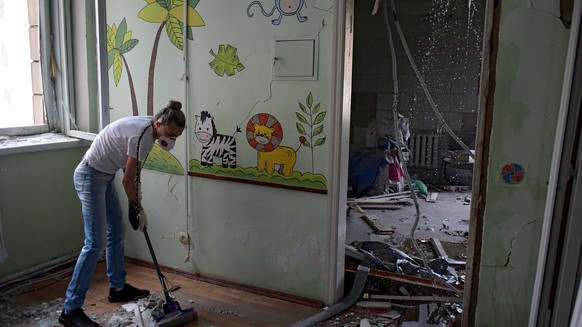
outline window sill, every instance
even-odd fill
[[[0,136],[0,155],[22,153],[60,149],[67,148],[86,146],[90,145],[91,142],[70,137],[63,134],[55,133],[45,133],[41,134],[24,136]]]

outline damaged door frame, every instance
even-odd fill
[[[465,290],[463,296],[463,303],[462,326],[475,326],[475,318],[479,284],[481,255],[483,242],[483,220],[486,203],[488,182],[487,173],[489,164],[491,131],[493,116],[496,68],[499,39],[500,15],[501,2],[492,0],[485,0],[485,19],[483,37],[480,86],[475,147],[475,160],[472,183],[472,198],[470,212],[469,237],[466,270]]]
[[[332,131],[334,139],[339,141],[333,143],[331,150],[334,160],[330,160],[330,168],[331,176],[337,177],[329,179],[329,187],[328,210],[330,214],[326,228],[327,233],[328,245],[325,267],[326,280],[323,299],[328,306],[337,303],[344,294],[345,249],[346,229],[347,193],[350,117],[353,52],[354,0],[337,0],[333,3],[337,9],[334,16],[335,26],[333,30],[333,45],[336,55],[333,60],[332,78],[333,84],[331,98],[332,106],[335,110],[333,118]]]

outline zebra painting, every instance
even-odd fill
[[[222,167],[236,168],[236,141],[233,136],[218,134],[213,120],[214,118],[206,111],[202,111],[200,115],[196,115],[195,133],[196,137],[203,145],[201,156],[201,165],[206,166],[212,166],[214,157],[222,158]]]

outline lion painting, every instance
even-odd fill
[[[260,172],[266,171],[269,175],[273,173],[275,169],[275,165],[279,165],[278,172],[285,176],[291,176],[297,159],[296,151],[292,148],[284,146],[278,146],[271,151],[257,151],[258,155],[257,164],[257,170]],[[254,123],[254,131],[253,135],[256,142],[263,145],[270,143],[272,135],[275,130],[274,128]]]

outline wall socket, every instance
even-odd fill
[[[187,232],[179,232],[178,236],[179,242],[185,245],[188,245],[189,243],[189,236]]]

